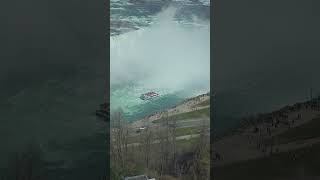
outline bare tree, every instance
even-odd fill
[[[163,137],[162,130],[163,129],[159,128],[156,133],[156,137],[158,141],[158,146],[157,157],[156,157],[158,160],[156,164],[156,169],[159,174],[160,178],[162,176],[163,172],[163,157],[162,155],[164,150],[162,149],[164,149],[163,144]]]
[[[158,142],[159,148],[158,156],[159,161],[157,167],[160,177],[168,172],[169,157],[170,151],[169,147],[170,139],[169,134],[170,136],[169,118],[168,113],[164,113],[162,116],[162,120],[160,126],[160,127],[157,132],[157,138],[159,142],[159,144]]]
[[[174,174],[177,174],[177,156],[176,158],[177,154],[176,139],[177,133],[176,135],[177,131],[177,120],[176,118],[172,118],[171,121],[172,122],[171,125],[171,131],[172,147],[172,152],[173,160],[172,158],[174,169]]]
[[[141,133],[142,139],[141,137],[142,141],[141,144],[146,168],[148,169],[150,164],[151,147],[151,144],[153,140],[153,134],[149,127],[148,126],[142,134]]]
[[[209,150],[210,148],[210,141],[208,129],[209,126],[205,119],[202,119],[200,129],[200,137],[197,143],[195,143],[195,146],[192,161],[191,172],[190,172],[193,177],[194,180],[200,179],[202,180],[209,179],[209,173],[210,167],[206,167],[210,164],[203,164],[203,162],[201,160],[208,154],[210,154]]]
[[[111,140],[112,154],[114,161],[113,163],[117,166],[119,166],[124,169],[126,169],[126,163],[128,151],[128,142],[129,130],[127,124],[123,118],[123,114],[121,110],[120,110],[114,114],[111,120],[112,120],[113,125],[112,130],[110,136]]]

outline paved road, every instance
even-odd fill
[[[180,136],[176,137],[176,140],[190,140],[191,138],[195,138],[200,136],[200,134],[191,134],[193,135],[188,135]],[[141,145],[141,143],[132,143],[128,145],[128,147],[137,146]],[[151,144],[156,144],[161,142],[158,140],[153,141]]]
[[[193,119],[180,120],[178,121],[176,123],[177,128],[184,128],[195,127],[199,127],[203,125],[204,124],[208,126],[209,129],[210,125],[210,119],[208,118],[195,118]],[[161,126],[161,124],[157,124],[153,123],[148,126],[152,131],[156,132]],[[130,136],[136,136],[140,134],[141,133],[137,133],[138,128],[130,128],[129,132]]]

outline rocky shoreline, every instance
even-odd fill
[[[165,116],[169,116],[168,117],[180,114],[194,111],[210,107],[210,92],[203,94],[187,99],[173,107],[160,112],[155,113],[151,115],[145,117],[145,118],[138,120],[135,121],[130,124],[132,128],[140,127],[146,124],[151,123],[156,120],[160,119]],[[209,104],[207,105],[200,105],[203,103]]]

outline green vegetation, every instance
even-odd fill
[[[179,140],[177,141],[177,145],[178,149],[182,149],[186,150],[184,149],[190,149],[193,145],[194,147],[194,145],[198,140],[199,142],[199,137],[196,137],[188,140],[187,139]]]
[[[180,128],[176,129],[176,136],[179,137],[177,136],[182,136],[187,135],[200,133],[198,132],[200,131],[199,128],[192,127],[188,127],[186,128]]]
[[[183,120],[187,119],[198,118],[204,116],[209,117],[210,115],[210,107],[206,108],[190,112],[183,113],[171,116],[170,115],[170,119]],[[153,123],[159,123],[165,119],[163,118],[153,121]]]
[[[137,165],[133,163],[128,163],[126,168],[124,168],[116,166],[111,166],[111,173],[110,175],[112,180],[122,180],[127,176],[136,176],[134,175],[144,174],[144,169],[142,165]]]
[[[176,137],[181,136],[193,134],[198,134],[200,130],[199,128],[193,127],[188,127],[184,128],[177,128],[176,131]],[[136,143],[141,141],[141,139],[140,135],[136,135],[138,136],[134,136],[128,137],[128,142],[131,143]]]
[[[320,137],[320,130],[319,132],[320,124],[320,120],[318,117],[317,119],[313,119],[313,120],[304,124],[290,129],[285,132],[275,136],[275,144],[282,144],[297,141],[304,140],[312,138]]]
[[[239,179],[254,180],[261,179],[259,180],[279,179],[288,180],[295,179],[300,176],[301,179],[309,179],[308,177],[320,176],[319,166],[320,158],[320,143],[312,147],[308,147],[288,152],[284,152],[260,159],[245,161],[247,162],[241,162],[226,166],[222,167],[216,167],[214,170],[214,174],[216,179],[223,179],[228,180]]]

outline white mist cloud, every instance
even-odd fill
[[[118,36],[111,37],[110,45],[111,59],[111,86],[124,83],[131,82],[140,84],[145,87],[153,89],[160,88],[176,90],[191,89],[205,89],[209,90],[210,70],[210,29],[209,22],[201,27],[186,27],[174,21],[174,15],[176,10],[173,8],[167,8],[157,15],[155,23],[146,29],[134,31]]]

